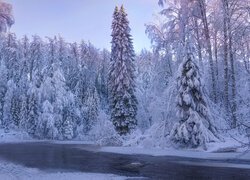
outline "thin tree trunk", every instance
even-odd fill
[[[216,87],[216,82],[214,70],[214,66],[212,52],[212,48],[210,38],[210,34],[207,20],[206,13],[206,9],[204,0],[198,0],[201,12],[202,20],[204,27],[204,31],[207,47],[207,51],[209,56],[209,60],[210,70],[212,82],[212,91],[213,99],[215,103],[217,102]]]
[[[250,43],[246,42],[246,52],[247,50],[246,54],[244,53],[244,61],[246,70],[250,76],[250,59],[249,61],[250,57],[250,49],[249,44]],[[246,58],[245,56],[246,55]]]
[[[234,60],[232,39],[232,35],[231,24],[229,15],[227,15],[228,34],[229,42],[229,52],[231,72],[232,86],[232,104],[231,108],[232,112],[232,128],[236,128],[237,121],[237,117],[236,113],[237,109],[236,96],[236,82],[235,73]],[[229,11],[228,9],[227,11]]]
[[[214,43],[214,52],[215,56],[216,68],[216,78],[218,82],[219,77],[219,73],[218,60],[218,44],[217,40],[218,42],[217,36],[218,32],[219,31],[215,30]]]
[[[202,63],[203,60],[202,59],[201,44],[200,39],[200,35],[199,31],[197,18],[194,18],[195,30],[195,31],[197,38],[198,53],[199,62],[202,67],[203,65],[203,61]]]
[[[224,10],[223,17],[224,15],[223,23],[224,39],[224,97],[225,109],[227,113],[229,110],[229,83],[228,66],[228,36],[227,25],[226,16],[227,18],[226,3],[228,3],[224,0],[223,1],[223,6]]]

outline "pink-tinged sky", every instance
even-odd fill
[[[118,5],[124,4],[125,8],[127,11],[134,41],[134,47],[137,52],[144,48],[150,49],[150,41],[145,34],[145,24],[153,21],[154,17],[153,15],[160,11],[160,7],[158,5],[158,0],[6,0],[4,1],[13,4],[14,14],[16,22],[11,30],[16,33],[19,38],[25,34],[30,35],[36,34],[43,37],[48,36],[60,35],[70,42],[79,42],[83,39],[92,43],[97,47],[110,49],[111,33],[111,24],[113,11],[115,6]]]

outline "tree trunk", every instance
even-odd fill
[[[215,56],[216,70],[216,78],[217,82],[219,78],[219,74],[218,59],[218,44],[217,40],[218,42],[217,36],[218,32],[219,31],[215,30],[214,41],[214,52]]]
[[[229,83],[228,66],[228,38],[227,23],[226,19],[227,15],[227,11],[226,8],[227,4],[226,0],[223,0],[223,7],[224,11],[223,16],[224,16],[223,23],[224,39],[224,97],[225,109],[227,113],[229,110]]]
[[[236,128],[237,118],[236,112],[237,110],[236,93],[236,82],[235,73],[234,60],[233,49],[232,36],[232,32],[230,18],[228,13],[227,14],[228,36],[229,42],[228,46],[229,52],[231,73],[232,85],[232,100],[231,104],[232,118],[232,128]],[[229,13],[229,9],[227,9],[227,13],[228,11]],[[228,8],[227,5],[226,8]]]
[[[210,34],[207,20],[206,13],[206,9],[204,0],[198,0],[201,12],[202,20],[204,28],[205,39],[206,41],[207,46],[207,50],[209,57],[210,72],[212,81],[212,91],[213,99],[215,103],[217,102],[216,87],[216,82],[214,70],[214,66],[212,52],[212,48],[210,38]]]
[[[197,18],[194,18],[195,30],[195,32],[197,37],[197,41],[198,55],[200,67],[201,65],[203,68],[202,55],[201,48],[200,35],[199,31]]]

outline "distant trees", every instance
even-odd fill
[[[137,100],[135,96],[135,83],[134,76],[135,68],[134,63],[135,55],[133,47],[132,40],[130,33],[129,23],[127,17],[124,7],[122,6],[120,10],[116,7],[113,15],[112,32],[112,42],[111,59],[111,63],[109,73],[109,88],[111,116],[111,119],[117,131],[121,135],[125,135],[131,132],[132,128],[133,130],[137,124],[136,116],[137,112]]]
[[[89,42],[73,43],[66,42],[62,37],[42,38],[36,35],[30,39],[26,36],[19,40],[14,33],[8,33],[7,29],[13,22],[10,6],[0,5],[0,127],[8,131],[12,129],[23,129],[35,138],[68,140],[100,133],[97,140],[101,140],[103,135],[106,143],[111,139],[115,140],[116,144],[122,144],[116,132],[122,135],[128,135],[136,128],[146,133],[161,139],[158,143],[167,142],[165,138],[170,137],[173,141],[186,147],[197,147],[209,142],[217,140],[217,123],[227,129],[249,124],[250,112],[250,43],[249,0],[167,0],[160,0],[159,4],[165,6],[159,15],[165,18],[160,18],[160,22],[154,22],[147,25],[146,32],[152,42],[153,51],[143,50],[137,56],[134,51],[128,18],[123,6],[119,10],[116,6],[113,16],[112,29],[112,44],[111,51],[98,49]],[[227,119],[227,123],[223,124],[222,119]],[[216,114],[216,118],[210,114]]]
[[[5,98],[7,90],[7,69],[4,62],[1,62],[0,67],[0,123],[1,121],[0,127],[5,127],[4,116],[4,112]]]
[[[109,52],[96,49],[93,45],[84,43],[80,45],[76,43],[70,44],[66,42],[60,37],[49,38],[45,41],[38,36],[33,36],[31,42],[27,36],[19,40],[11,33],[1,34],[0,45],[0,127],[7,131],[10,129],[23,129],[32,136],[41,139],[71,139],[83,135],[87,135],[90,130],[95,126],[99,112],[102,108],[108,111],[107,93],[107,77],[108,59],[110,56]],[[103,102],[101,107],[99,97],[103,97],[107,99]]]

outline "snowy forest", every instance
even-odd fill
[[[139,53],[134,51],[129,20],[129,16],[126,12],[126,7],[115,7],[113,14],[113,19],[110,23],[112,40],[111,51],[105,49],[101,50],[89,42],[83,41],[79,43],[66,42],[62,36],[58,36],[42,38],[37,35],[31,37],[25,36],[19,39],[11,30],[11,26],[15,23],[12,6],[8,3],[0,2],[0,127],[6,134],[10,131],[19,131],[26,133],[34,139],[49,140],[73,140],[92,141],[102,145],[161,147],[194,148],[201,147],[207,150],[207,143],[218,143],[233,140],[248,144],[247,137],[249,136],[250,120],[250,0],[161,0],[157,2],[162,9],[158,16],[159,22],[146,22],[145,31],[152,44],[152,49],[144,49]]]

